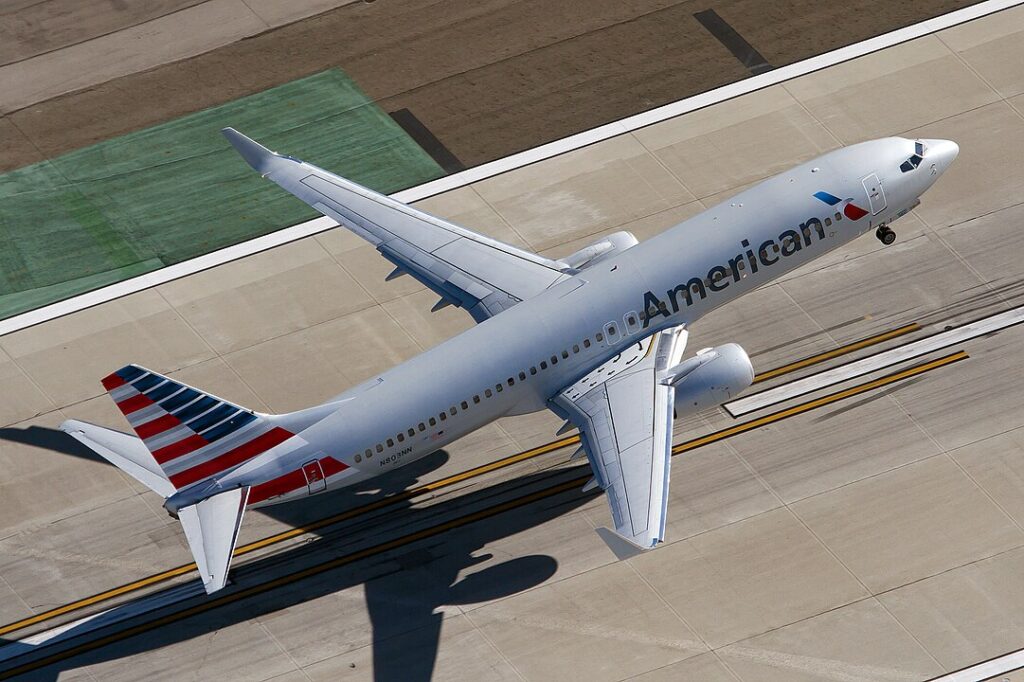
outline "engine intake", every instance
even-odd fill
[[[731,343],[700,351],[693,357],[668,370],[665,381],[675,389],[675,405],[678,413],[689,413],[720,405],[732,399],[752,384],[754,377],[753,367],[747,354],[739,344]]]

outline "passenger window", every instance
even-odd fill
[[[354,457],[355,462],[357,463],[361,462],[361,455],[357,453]]]
[[[398,443],[404,442],[405,438],[404,434],[402,433],[397,434]]]
[[[461,406],[463,410],[467,410],[468,408],[468,404],[466,401],[462,401],[461,404]]]
[[[514,385],[514,379],[515,378],[511,377],[507,379],[507,383],[510,387]]]
[[[474,404],[479,404],[481,400],[479,395],[474,395],[472,399]]]
[[[457,410],[455,406],[451,406],[449,410],[449,414],[454,417],[457,413]]]
[[[422,422],[418,424],[418,430],[421,432],[425,431],[426,427],[424,423],[423,424]]]
[[[367,458],[373,457],[372,456],[372,450],[369,448],[367,448],[364,453]]]
[[[377,452],[378,453],[379,453],[383,452],[384,448],[382,444],[378,443],[375,448]]]
[[[536,375],[537,373],[537,369],[535,366],[531,366],[529,370],[530,374],[532,375]]]
[[[547,369],[547,363],[546,361],[542,361],[540,364],[540,369],[543,370]]]
[[[394,440],[390,438],[386,440],[386,443],[388,447],[393,447],[394,445]]]
[[[834,216],[835,220],[838,221],[842,220],[842,215],[840,212],[836,212]]]
[[[520,380],[522,381],[526,380],[526,373],[521,371],[518,375]]]
[[[440,420],[443,421],[447,419],[447,414],[444,412],[440,412],[439,415]]]
[[[589,348],[591,345],[589,338],[583,340],[583,344],[584,348]]]
[[[498,392],[502,392],[503,391],[503,387],[502,384],[496,384],[495,386],[495,390]]]
[[[832,224],[832,220],[830,217],[826,217],[825,220],[825,225],[827,226],[831,226]]]
[[[595,337],[596,341],[598,342],[602,342],[604,338],[602,333],[598,332]]]
[[[487,390],[486,388],[484,393],[486,398],[489,398],[493,396],[491,389],[488,388]]]
[[[436,426],[437,422],[437,421],[434,417],[430,417],[432,418],[429,418],[428,422],[431,427]]]
[[[415,431],[413,428],[409,428],[407,432],[407,434],[409,437],[413,437],[415,435]]]
[[[572,348],[572,352],[574,353],[578,353],[580,352],[580,348],[579,345],[575,344],[574,344]]]
[[[551,364],[553,365],[557,364],[558,360],[557,356],[553,355],[550,359]]]
[[[614,336],[618,333],[614,324],[608,324],[605,329],[608,336]]]
[[[636,317],[633,315],[629,315],[626,320],[627,327],[631,327],[636,324]]]
[[[568,352],[564,350],[563,350],[561,356],[562,354],[562,359],[567,359],[569,356]]]

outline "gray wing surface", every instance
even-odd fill
[[[662,382],[665,370],[677,363],[685,345],[686,334],[681,326],[653,335],[613,358],[587,376],[559,393],[552,401],[580,429],[582,444],[592,468],[596,483],[606,492],[616,533],[640,548],[651,548],[664,538],[670,469],[674,390]]]
[[[568,276],[562,271],[564,265],[478,234],[423,212],[310,164],[271,151],[231,128],[221,131],[250,166],[310,206],[373,244],[383,256],[442,297],[442,302],[465,308],[478,323],[539,293]]]

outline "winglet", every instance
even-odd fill
[[[269,170],[269,163],[277,154],[230,127],[221,129],[222,133],[236,150],[253,169],[263,174]]]
[[[598,535],[615,555],[618,560],[627,560],[644,552],[644,548],[640,547],[628,540],[609,528],[604,527],[600,527],[595,530]]]

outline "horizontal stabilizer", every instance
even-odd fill
[[[249,487],[242,487],[214,495],[195,504],[178,510],[178,516],[204,585],[207,595],[219,590],[226,585],[230,564],[249,493]]]
[[[149,488],[165,497],[172,495],[176,490],[165,475],[149,450],[140,438],[118,431],[77,420],[65,420],[59,428]]]

